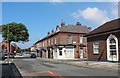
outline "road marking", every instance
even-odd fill
[[[57,78],[65,78],[61,76],[60,75],[60,74],[50,71],[48,71],[49,74]]]
[[[35,72],[25,73],[30,75],[35,74],[48,74],[56,78],[65,78],[63,77],[59,74],[51,71],[43,71],[41,72]]]

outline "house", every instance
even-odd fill
[[[99,27],[92,31],[88,34],[85,36],[87,36],[88,50],[88,56],[89,60],[105,61],[120,61],[120,18],[107,22]]]
[[[87,39],[88,38],[84,37],[83,36],[91,31],[91,28],[80,24],[80,22],[77,22],[76,25],[65,25],[65,23],[63,20],[61,23],[61,26],[57,25],[56,27],[56,31],[55,32],[53,28],[51,31],[51,33],[49,32],[48,31],[47,36],[38,41],[34,44],[35,49],[39,49],[40,51],[40,57],[46,58],[61,59],[67,59],[82,58],[86,58],[86,49]]]
[[[2,41],[0,44],[2,47],[3,52],[9,53],[8,52],[9,48],[8,47],[8,42],[6,41]],[[15,51],[20,48],[14,43],[12,44],[10,44],[10,53],[14,53],[14,51]]]

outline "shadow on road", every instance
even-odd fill
[[[0,78],[23,78],[21,74],[14,63],[9,63],[11,64],[2,64],[2,77]]]

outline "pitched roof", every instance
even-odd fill
[[[58,32],[54,32],[54,33],[46,36],[40,40],[35,43],[35,44],[43,40],[56,34],[61,32],[72,33],[80,33],[78,34],[82,33],[86,34],[90,32],[90,31],[89,27],[81,25],[80,26],[76,25],[65,25],[67,26],[60,27]]]
[[[85,36],[90,36],[91,35],[103,33],[115,30],[120,29],[120,18],[117,19],[109,21],[97,28],[92,31],[88,34]]]
[[[89,33],[90,31],[88,28],[88,27],[81,25],[82,26],[72,25],[66,25],[68,26],[60,27],[60,31],[58,32],[64,32],[77,33]]]

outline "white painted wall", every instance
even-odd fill
[[[74,47],[73,50],[72,54],[68,55],[69,56],[73,56],[69,58],[66,56],[66,54],[70,54],[65,52],[66,48],[64,46],[62,50],[62,55],[59,55],[59,48],[57,48],[56,47],[57,51],[56,53],[54,49],[53,52],[53,59],[74,59]]]
[[[58,59],[58,55],[57,52],[58,54],[57,50],[56,52],[57,48],[54,48],[53,51],[53,59]]]

